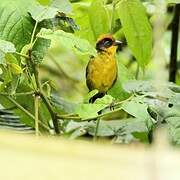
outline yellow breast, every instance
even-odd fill
[[[96,57],[91,59],[87,67],[86,77],[87,79],[87,85],[90,90],[96,89],[100,91],[98,92],[105,93],[113,86],[113,85],[117,77],[117,66],[115,58],[109,54],[105,53],[101,53]]]

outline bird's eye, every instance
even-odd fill
[[[104,47],[108,48],[109,47],[113,44],[113,41],[109,39],[106,39],[106,41],[105,39],[103,43]]]

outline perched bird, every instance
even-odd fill
[[[98,98],[100,98],[104,96],[109,89],[113,86],[117,79],[117,74],[118,70],[116,61],[115,57],[116,51],[118,46],[122,44],[122,42],[113,38],[112,35],[101,35],[98,39],[96,44],[97,56],[95,57],[91,57],[87,66],[86,71],[86,82],[87,86],[89,89],[89,91],[96,89],[98,90],[98,93],[89,100],[90,103],[92,103]]]

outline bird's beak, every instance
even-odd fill
[[[119,40],[115,40],[115,41],[114,45],[116,46],[120,46],[124,43],[123,42]]]

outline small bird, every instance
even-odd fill
[[[97,56],[95,57],[91,57],[86,68],[86,83],[89,90],[90,91],[97,89],[98,93],[89,100],[90,103],[94,103],[95,99],[103,97],[106,94],[108,90],[112,88],[117,79],[117,75],[118,69],[115,57],[116,51],[118,46],[119,46],[123,43],[119,40],[115,40],[112,35],[101,35],[98,39],[96,44]]]

